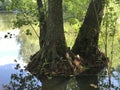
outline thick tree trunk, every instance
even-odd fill
[[[91,1],[88,8],[83,24],[80,29],[74,45],[72,49],[73,53],[78,54],[84,59],[84,60],[83,64],[84,62],[85,67],[89,68],[85,70],[82,74],[84,73],[85,74],[91,74],[91,71],[94,75],[96,72],[96,74],[107,65],[108,61],[108,59],[98,48],[98,41],[100,29],[101,22],[102,20],[103,12],[105,1],[106,0],[91,0]]]
[[[100,26],[103,14],[104,2],[104,0],[91,0],[91,2],[87,11],[83,24],[80,29],[79,32],[78,36],[72,49],[72,50],[75,54],[79,54],[83,56],[83,57],[87,57],[88,56],[92,53],[96,53],[96,51],[98,47],[98,39],[100,30]]]
[[[48,46],[50,48],[54,48],[56,53],[59,55],[57,56],[64,57],[65,57],[66,51],[66,45],[64,33],[63,26],[63,20],[62,5],[62,0],[48,0],[48,12],[47,27],[47,31],[45,41],[46,39],[45,44],[45,46]]]
[[[53,73],[55,73],[55,72],[57,68],[57,63],[62,61],[66,58],[66,47],[67,47],[66,45],[64,33],[63,26],[63,21],[62,4],[62,0],[48,0],[48,14],[46,23],[47,27],[45,30],[46,33],[41,32],[41,36],[42,35],[40,39],[42,38],[43,42],[39,43],[41,44],[41,48],[40,51],[38,51],[35,55],[34,54],[31,58],[32,61],[29,63],[27,67],[28,71],[29,71],[33,74],[35,74],[38,78],[42,75],[44,74],[45,75],[49,75]],[[40,19],[40,22],[43,27],[43,28],[40,29],[44,31],[44,26],[45,28],[43,21],[44,23],[44,21],[43,12],[41,12],[43,14],[39,16],[42,16],[43,18]],[[42,33],[45,34],[44,39],[44,41],[42,37],[43,37]],[[38,5],[39,5],[42,3],[38,0]],[[40,10],[40,5],[39,8]],[[40,13],[40,11],[38,12]],[[42,5],[41,6],[42,8]]]
[[[86,14],[83,24],[80,29],[78,36],[72,49],[72,51],[76,54],[78,54],[83,57],[84,60],[86,60],[86,62],[92,62],[93,58],[94,60],[94,56],[97,57],[95,56],[99,53],[98,46],[98,41],[100,29],[100,27],[102,19],[104,6],[104,1],[106,0],[91,0],[91,4],[90,2],[89,7]]]

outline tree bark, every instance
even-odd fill
[[[98,42],[100,30],[101,21],[102,21],[103,12],[104,8],[105,0],[91,0],[91,1],[88,8],[84,21],[80,29],[74,45],[72,49],[73,53],[78,54],[83,58],[83,62],[82,62],[87,69],[81,73],[79,74],[98,74],[106,65],[107,67],[108,62],[108,58],[106,57],[104,53],[101,52],[98,48]]]
[[[38,15],[39,19],[39,23],[40,31],[39,44],[41,49],[43,46],[44,46],[46,33],[46,26],[47,28],[46,23],[44,12],[43,3],[42,5],[42,0],[37,0],[38,11],[39,17]]]
[[[91,0],[91,1],[88,8],[84,21],[80,29],[74,45],[72,49],[72,50],[75,54],[79,54],[81,56],[86,59],[93,54],[96,54],[96,52],[98,49],[98,40],[100,29],[100,25],[102,20],[104,5],[104,0]]]
[[[98,39],[100,30],[100,26],[103,14],[104,2],[104,0],[91,0],[91,4],[90,2],[89,7],[86,14],[83,24],[80,29],[77,38],[73,47],[72,50],[75,54],[81,54],[82,56],[86,56],[87,54],[89,55],[91,53],[96,52],[96,51],[98,47]]]
[[[62,4],[62,0],[48,0],[48,12],[47,27],[47,31],[45,39],[45,46],[49,46],[47,47],[56,49],[56,53],[61,57],[64,57],[66,52],[66,45],[64,33],[63,26],[63,19]]]
[[[39,51],[31,57],[31,61],[28,65],[27,67],[28,71],[29,71],[33,74],[34,74],[38,77],[44,74],[50,74],[55,73],[52,71],[57,69],[56,65],[57,67],[57,62],[58,62],[65,59],[66,57],[66,46],[67,48],[64,34],[63,25],[63,21],[62,4],[62,0],[48,0],[48,14],[46,23],[47,27],[45,33],[46,31],[44,38],[44,40],[42,39],[44,43],[40,44],[42,45],[40,51]],[[41,20],[40,18],[40,23],[44,22],[43,17]],[[44,31],[44,25],[41,26],[43,26],[42,30]],[[42,31],[41,34],[43,33],[44,34]],[[39,0],[38,1],[40,4]]]

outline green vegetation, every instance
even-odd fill
[[[105,14],[103,18],[103,21],[101,27],[101,32],[99,40],[99,44],[100,50],[101,48],[104,53],[105,51],[106,57],[107,55],[110,59],[110,62],[113,67],[117,67],[120,63],[119,64],[120,55],[119,57],[120,47],[119,43],[120,33],[120,26],[117,26],[120,24],[119,19],[120,17],[119,4],[114,1],[116,0],[110,0],[112,1],[108,1],[106,4],[106,7],[104,12]]]

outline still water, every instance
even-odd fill
[[[14,59],[18,60],[19,63],[23,64],[23,61],[20,60],[20,58],[18,58],[20,48],[20,44],[18,42],[17,44],[16,38],[19,33],[19,29],[15,28],[17,29],[12,29],[12,20],[14,19],[15,15],[11,13],[0,13],[0,90],[3,90],[2,85],[4,84],[8,84],[10,80],[11,73],[13,73],[13,72],[17,73],[18,71],[14,69],[14,68],[16,64],[14,60],[16,60]],[[5,35],[7,35],[9,31],[10,35],[11,33],[11,39],[10,37],[6,37],[5,39]]]
[[[19,52],[21,48],[21,44],[17,42],[16,38],[19,33],[19,29],[12,29],[13,24],[12,23],[13,19],[15,19],[15,15],[11,13],[0,13],[0,90],[4,90],[3,89],[2,85],[5,84],[9,84],[10,81],[10,77],[12,73],[18,73],[20,72],[16,70],[13,68],[17,65],[16,64],[15,60],[18,60],[17,64],[18,63],[24,66],[27,64],[23,62],[21,58],[19,58]],[[120,69],[119,65],[116,69],[112,69],[112,71],[110,77],[108,77],[107,70],[108,69],[103,70],[99,75],[99,77],[94,76],[90,76],[76,77],[78,78],[73,77],[72,79],[66,80],[68,79],[58,78],[52,81],[48,81],[43,83],[43,88],[48,88],[43,90],[47,90],[94,90],[89,88],[92,87],[97,88],[97,85],[99,85],[99,89],[94,89],[97,90],[120,90]],[[5,35],[8,35],[9,33],[12,34],[12,38],[8,37],[5,38]],[[63,79],[64,83],[63,81],[62,84],[53,84],[55,83],[59,83],[56,81],[61,81]],[[55,88],[53,89],[51,88],[52,85]],[[37,83],[40,84],[40,83],[41,82]],[[27,89],[26,89],[24,90],[29,90]]]

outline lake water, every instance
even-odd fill
[[[21,58],[17,57],[19,56],[20,46],[20,42],[19,44],[16,40],[16,36],[19,34],[19,30],[17,27],[16,29],[12,29],[12,21],[15,17],[15,15],[10,13],[0,13],[0,90],[3,90],[2,85],[4,84],[8,84],[10,81],[10,77],[12,73],[18,73],[18,71],[13,68],[17,65],[16,64],[15,60],[19,61],[16,63],[20,63],[23,67],[25,64],[21,59]],[[100,74],[99,80],[100,90],[107,90],[109,89],[107,89],[110,83],[110,88],[109,90],[120,90],[120,69],[119,66],[116,70],[112,70],[112,72],[110,77],[109,79],[107,73],[103,73],[107,71],[107,69]],[[74,86],[72,86],[74,82],[75,81],[71,81],[70,85],[68,85],[68,89],[66,90],[76,90],[74,89],[70,89]],[[12,34],[12,38],[8,37],[5,38],[5,35],[9,35],[8,33]],[[85,86],[85,83],[84,84]]]
[[[19,45],[16,41],[16,37],[19,33],[19,30],[17,29],[13,30],[12,30],[4,32],[0,32],[0,90],[2,90],[2,84],[8,84],[10,80],[10,75],[13,73],[17,72],[14,68],[16,64],[17,63],[13,60],[17,60],[19,61],[17,62],[22,64],[23,63],[22,60],[21,61],[18,57],[20,48],[20,43]],[[4,38],[4,37],[7,33],[8,32],[9,32],[13,34],[15,35],[11,38]]]
[[[12,29],[12,20],[14,19],[15,15],[11,13],[0,13],[0,90],[3,90],[2,85],[4,84],[8,84],[10,81],[10,77],[12,73],[14,73],[19,72],[13,68],[16,66],[16,62],[13,60],[18,60],[18,64],[19,63],[23,64],[23,61],[18,58],[20,48],[20,44],[18,42],[17,44],[16,37],[19,33],[19,29],[15,28],[17,29]],[[12,38],[9,37],[9,36],[5,38],[5,35],[9,34],[8,33],[12,34]]]

